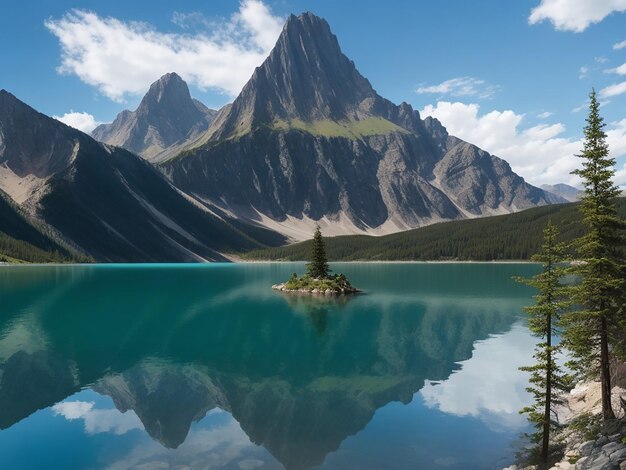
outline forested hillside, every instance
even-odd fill
[[[513,214],[475,219],[447,222],[381,237],[361,236],[345,236],[326,238],[328,259],[334,261],[381,260],[397,261],[420,260],[474,260],[479,261],[502,260],[526,260],[540,248],[543,229],[550,219],[560,228],[562,240],[569,241],[581,235],[583,229],[580,223],[581,217],[576,203],[535,208]],[[287,246],[248,252],[243,257],[248,260],[288,260],[292,261],[308,259],[311,241]],[[619,198],[617,203],[620,215],[626,218],[626,198]]]

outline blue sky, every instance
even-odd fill
[[[384,4],[379,1],[339,2],[335,0],[223,0],[43,1],[26,0],[4,4],[0,18],[0,55],[3,61],[0,85],[43,113],[63,117],[66,122],[87,130],[97,122],[109,122],[124,108],[135,109],[148,85],[166,71],[176,71],[187,80],[194,96],[215,109],[231,101],[251,73],[269,51],[286,16],[310,10],[328,20],[343,49],[381,95],[397,103],[405,100],[423,113],[438,117],[453,133],[507,159],[519,173],[533,183],[577,182],[568,172],[579,163],[572,155],[580,149],[580,137],[585,115],[584,103],[592,85],[600,92],[611,147],[618,160],[618,183],[626,185],[626,46],[626,12],[626,0],[535,0],[507,2],[496,0],[395,1]]]

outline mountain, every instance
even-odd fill
[[[398,106],[381,97],[343,53],[327,22],[308,12],[298,17],[290,16],[270,56],[255,72],[233,103],[220,111],[206,133],[179,155],[163,162],[159,167],[177,187],[200,198],[210,206],[265,225],[295,238],[309,238],[315,223],[320,223],[326,234],[366,233],[383,234],[426,225],[443,220],[470,218],[512,212],[534,206],[566,201],[526,183],[506,162],[449,134],[435,118],[421,119],[419,113],[405,102]]]
[[[28,217],[11,199],[6,193],[0,190],[0,261],[4,261],[53,262],[58,262],[81,259],[79,255],[66,246]]]
[[[221,253],[260,246],[260,242],[245,233],[247,225],[215,216],[175,188],[150,164],[126,150],[99,143],[87,135],[34,110],[6,91],[0,90],[0,189],[6,192],[29,217],[47,226],[77,251],[98,261],[178,261],[223,260]],[[250,226],[250,232],[270,243],[278,244],[285,239]]]
[[[561,197],[571,202],[576,202],[580,197],[583,191],[567,184],[560,183],[552,185],[545,184],[541,186],[543,190]]]
[[[112,123],[98,126],[91,134],[95,139],[105,143],[122,147],[145,158],[150,161],[157,162],[176,154],[183,146],[194,140],[208,129],[217,112],[208,108],[198,101],[191,98],[187,84],[175,73],[168,73],[152,84],[136,111],[123,110]]]
[[[332,261],[364,261],[461,260],[486,261],[497,260],[527,260],[540,249],[543,239],[543,230],[550,220],[560,228],[560,240],[570,242],[584,234],[579,204],[569,203],[534,208],[512,214],[476,219],[445,222],[403,232],[379,237],[365,236],[361,235],[330,237],[325,239],[328,259]],[[311,242],[307,241],[287,246],[258,250],[240,255],[246,260],[276,260],[299,261],[308,259],[311,248]],[[617,199],[617,210],[621,217],[626,217],[626,197]]]

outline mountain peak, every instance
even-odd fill
[[[150,160],[167,157],[188,139],[192,140],[207,130],[215,112],[192,98],[186,82],[177,74],[172,72],[164,75],[151,85],[136,111],[123,110],[112,123],[99,126],[91,133],[93,137],[105,143],[121,146]]]
[[[327,21],[309,12],[298,16],[290,15],[273,49],[263,64],[256,69],[253,75],[227,113],[221,116],[213,125],[208,138],[217,139],[244,133],[260,126],[279,124],[296,120],[309,123],[317,121],[355,121],[368,114],[372,107],[381,100],[369,83],[357,70],[353,62],[344,55]]]
[[[193,106],[192,99],[186,82],[177,74],[172,72],[164,75],[151,85],[147,93],[142,100],[137,112],[152,110],[156,107],[165,106],[169,111],[173,111],[182,107],[188,107]]]

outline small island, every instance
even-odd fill
[[[325,245],[319,225],[317,226],[313,238],[311,253],[311,262],[307,264],[307,273],[300,277],[294,272],[289,280],[283,283],[273,285],[272,289],[284,292],[326,295],[349,295],[363,292],[352,286],[344,274],[338,274],[330,275],[331,271],[328,265],[326,254]]]

